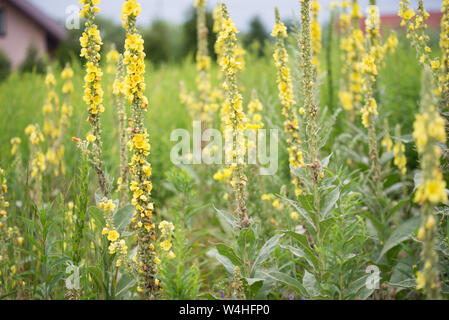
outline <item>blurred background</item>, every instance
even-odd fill
[[[79,5],[76,0],[0,0],[0,80],[5,78],[11,70],[45,72],[45,60],[49,57],[58,61],[62,65],[78,56],[80,30],[67,30],[65,24]],[[153,64],[157,66],[163,63],[181,62],[185,59],[193,56],[196,49],[196,18],[192,0],[141,0],[142,12],[139,22],[144,37],[146,54]],[[259,56],[264,55],[267,46],[272,40],[269,34],[274,22],[273,6],[278,6],[283,20],[290,27],[294,21],[298,21],[299,7],[299,0],[227,0],[227,4],[231,15],[241,33],[240,38],[245,49],[255,50]],[[113,43],[118,48],[123,47],[124,33],[120,20],[122,0],[103,0],[100,6],[101,12],[97,19],[107,51]],[[380,8],[384,27],[399,28],[398,6],[399,1],[381,0],[377,2]],[[425,5],[431,16],[428,22],[431,28],[439,29],[441,0],[426,0]],[[321,8],[320,17],[323,27],[329,23],[330,7],[331,0],[320,0]],[[212,9],[221,1],[211,0],[208,4],[208,28],[212,29]],[[214,33],[210,31],[209,38],[210,52],[212,52],[215,39]],[[367,11],[368,0],[360,1],[363,13]],[[416,6],[416,0],[411,3]]]

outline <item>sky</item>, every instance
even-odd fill
[[[259,16],[267,29],[271,29],[271,27],[274,23],[274,6],[278,6],[282,19],[297,19],[299,15],[299,0],[225,0],[231,16],[236,24],[237,28],[243,31],[247,30],[251,19],[255,16]],[[140,19],[141,24],[146,25],[157,19],[164,19],[176,23],[181,23],[185,20],[186,14],[193,5],[194,0],[140,0],[142,11]],[[77,0],[29,0],[48,14],[58,20],[64,21],[67,16],[66,10],[69,6],[74,5],[79,6]],[[121,7],[125,0],[102,0],[100,5],[101,15],[120,23]],[[399,6],[399,0],[378,0],[378,4],[381,12],[388,13],[397,13]],[[329,17],[329,4],[336,0],[319,0],[321,7],[321,20],[324,21]],[[442,0],[424,0],[426,10],[439,10],[441,7]],[[208,0],[208,7],[212,8],[222,1],[218,0]],[[369,0],[360,0],[363,12],[365,12]],[[410,1],[416,6],[417,0]]]

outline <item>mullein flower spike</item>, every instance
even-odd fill
[[[129,170],[131,174],[131,184],[130,189],[133,194],[132,203],[136,209],[132,221],[137,232],[138,251],[136,259],[139,267],[138,292],[142,297],[153,299],[160,288],[159,283],[156,278],[158,258],[155,251],[156,237],[155,225],[152,220],[154,207],[150,197],[153,186],[150,179],[152,171],[151,165],[147,159],[150,153],[149,135],[144,123],[144,113],[148,107],[148,100],[144,94],[146,86],[144,81],[145,69],[145,63],[144,42],[136,27],[136,20],[141,10],[140,4],[133,0],[127,0],[122,7],[122,18],[123,26],[127,31],[125,44],[124,63],[127,71],[125,81],[125,93],[132,109],[132,120],[128,145],[132,155],[129,165]]]
[[[84,90],[84,100],[88,107],[88,120],[91,126],[91,131],[86,135],[87,143],[92,145],[92,152],[89,152],[90,158],[96,172],[100,188],[106,198],[109,194],[103,166],[102,153],[102,144],[100,116],[104,111],[103,100],[103,90],[101,85],[101,81],[103,74],[100,67],[100,62],[101,58],[100,51],[103,44],[100,34],[100,31],[95,23],[95,15],[100,12],[98,6],[101,0],[79,0],[82,5],[82,9],[80,12],[80,18],[86,18],[85,29],[80,39],[80,43],[82,48],[80,56],[86,58],[86,70]]]
[[[304,115],[304,107],[297,110],[294,108],[296,104],[294,97],[291,75],[288,63],[289,59],[284,40],[287,36],[287,27],[281,22],[278,9],[276,7],[275,12],[276,23],[271,34],[274,37],[276,37],[276,48],[273,56],[277,70],[277,80],[280,100],[282,107],[282,113],[284,117],[284,130],[287,135],[287,141],[289,156],[289,162],[291,170],[292,182],[297,196],[303,193],[301,183],[298,177],[294,174],[293,170],[304,166],[303,154],[302,154],[299,125],[297,113]]]
[[[242,97],[239,91],[237,80],[237,76],[243,67],[238,55],[236,42],[237,42],[236,34],[238,32],[231,18],[230,19],[225,3],[221,5],[222,23],[217,41],[217,46],[223,48],[223,53],[219,61],[220,68],[223,74],[223,89],[225,92],[225,104],[222,111],[225,137],[232,138],[225,141],[232,141],[232,146],[229,146],[231,150],[226,150],[227,163],[231,163],[232,173],[231,183],[237,202],[237,212],[239,219],[239,224],[240,228],[247,228],[251,224],[248,218],[246,203],[246,187],[247,179],[244,173],[244,158],[245,154],[244,131],[247,123],[247,119],[243,109]]]
[[[423,242],[423,248],[421,254],[421,258],[424,265],[422,270],[417,272],[417,289],[423,289],[427,299],[435,299],[440,298],[440,286],[437,263],[438,261],[438,255],[435,249],[437,238],[437,218],[434,212],[435,206],[441,202],[446,203],[448,199],[446,191],[446,186],[440,166],[440,158],[442,154],[442,149],[438,144],[446,143],[445,121],[439,114],[435,97],[428,86],[432,81],[429,68],[426,68],[423,79],[423,86],[420,113],[416,115],[413,134],[420,160],[421,168],[421,178],[415,194],[414,201],[421,205],[421,213],[422,223],[418,233],[418,239]]]

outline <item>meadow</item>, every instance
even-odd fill
[[[314,0],[297,1],[300,19],[287,29],[277,16],[271,40],[260,55],[256,47],[243,49],[225,4],[214,9],[214,22],[216,62],[208,51],[204,0],[195,1],[198,19],[198,53],[176,63],[154,65],[143,53],[144,44],[135,23],[140,14],[138,0],[125,0],[122,15],[127,34],[125,48],[114,48],[102,41],[95,23],[97,0],[81,0],[82,15],[87,25],[81,40],[83,63],[74,58],[68,66],[49,62],[47,74],[14,72],[0,84],[0,299],[240,299],[308,299],[447,299],[449,295],[449,233],[446,180],[448,155],[446,133],[449,99],[449,0],[442,3],[441,35],[427,30],[425,7],[410,8],[404,0],[398,8],[404,25],[398,31],[382,27],[374,0],[366,17],[362,17],[356,0],[338,2],[330,8],[320,8]],[[192,133],[193,120],[201,120],[204,128],[215,128],[236,140],[231,146],[231,164],[173,164],[170,154],[176,142],[169,139],[174,129],[185,129]],[[260,164],[246,164],[239,143],[248,148],[243,133],[247,130],[278,129],[278,170],[272,175],[259,175]],[[324,10],[331,10],[331,25],[320,27],[317,16]],[[203,148],[204,153],[223,151]],[[362,31],[359,22],[366,18]]]

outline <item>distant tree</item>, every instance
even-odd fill
[[[145,51],[147,58],[151,60],[154,64],[158,64],[163,62],[167,62],[173,59],[173,47],[171,30],[171,26],[165,21],[161,20],[158,20],[152,23],[151,27],[143,32],[143,37],[145,44]]]
[[[30,46],[27,50],[27,54],[24,60],[21,64],[18,69],[21,73],[30,72],[34,72],[44,74],[46,71],[46,67],[45,58],[43,57],[39,57],[39,55],[38,51],[34,46]]]
[[[188,13],[188,18],[183,25],[183,37],[181,51],[182,57],[187,56],[190,54],[195,54],[197,50],[197,37],[196,12],[195,8],[191,8]],[[206,24],[209,31],[208,38],[208,43],[210,55],[213,57],[214,61],[216,57],[214,50],[214,45],[216,41],[216,35],[213,31],[213,17],[211,12],[206,12]]]
[[[79,40],[84,30],[82,28],[78,29],[69,30],[66,38],[58,47],[55,52],[55,57],[59,62],[62,67],[68,62],[72,61],[75,57],[81,61],[82,60],[79,55],[81,48]],[[96,23],[98,24],[102,39],[105,44],[110,44],[114,43],[116,47],[119,51],[123,51],[124,43],[126,36],[126,32],[121,25],[118,24],[111,20],[100,17],[96,17]],[[110,47],[103,47],[104,50]],[[81,21],[81,25],[83,25],[84,21]]]
[[[252,47],[253,48],[257,48],[257,52],[259,56],[262,56],[264,52],[265,41],[269,39],[269,36],[260,18],[257,16],[251,19],[249,32],[245,36],[243,42],[246,48]]]
[[[6,79],[10,73],[11,64],[9,60],[6,55],[2,52],[0,50],[0,82]]]

